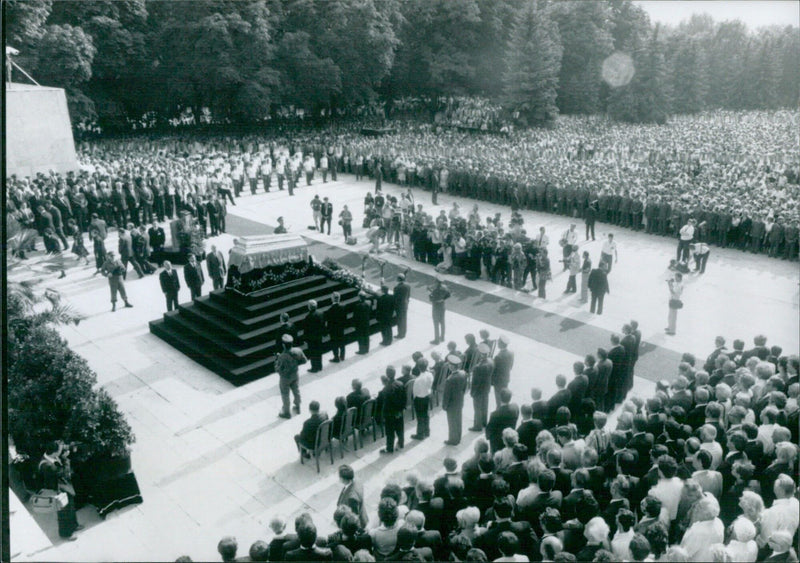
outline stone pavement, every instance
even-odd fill
[[[332,529],[331,517],[339,489],[335,469],[342,459],[337,451],[334,466],[323,457],[319,476],[312,464],[301,466],[291,437],[300,430],[309,400],[318,399],[331,415],[334,396],[347,394],[351,379],[358,376],[374,395],[379,390],[379,377],[386,365],[402,366],[415,350],[431,353],[432,324],[424,287],[433,268],[385,252],[387,281],[410,265],[414,282],[407,338],[383,349],[373,336],[371,354],[357,357],[351,344],[346,363],[326,363],[322,373],[301,376],[304,414],[287,421],[277,418],[280,402],[275,376],[236,388],[148,333],[147,322],[161,315],[166,307],[155,276],[128,276],[127,289],[134,308],[111,313],[106,279],[92,276],[95,267],[72,267],[64,280],[48,279],[43,285],[57,289],[87,318],[78,327],[65,327],[61,333],[98,373],[99,382],[116,398],[138,436],[131,456],[145,503],[112,514],[102,522],[90,506],[78,516],[87,527],[75,542],[59,542],[53,522],[34,515],[54,545],[35,554],[24,550],[18,560],[127,561],[172,560],[183,553],[197,560],[217,560],[216,543],[224,534],[237,536],[242,556],[256,539],[269,539],[268,521],[276,513],[284,514],[290,521],[303,510],[313,513],[321,533]],[[614,228],[621,256],[610,277],[611,292],[603,316],[593,316],[571,296],[562,296],[567,276],[554,273],[547,302],[487,282],[444,276],[455,292],[447,315],[448,337],[463,346],[463,335],[489,326],[493,336],[508,333],[516,359],[511,385],[516,401],[526,400],[532,385],[540,386],[547,397],[554,389],[554,374],[570,372],[572,362],[608,343],[608,334],[632,318],[639,320],[648,352],[641,360],[663,358],[647,370],[647,380],[637,376],[633,393],[645,396],[653,391],[652,378],[674,376],[680,351],[708,354],[717,334],[744,339],[749,346],[755,333],[764,332],[788,354],[798,350],[798,265],[713,247],[706,275],[688,282],[675,338],[663,334],[667,314],[666,265],[675,251],[674,241]],[[346,202],[354,214],[355,235],[364,241],[361,225],[363,194],[372,184],[343,175],[339,182],[300,188],[291,199],[286,192],[242,196],[229,210],[229,234],[210,240],[225,253],[232,245],[233,233],[244,234],[284,216],[291,232],[303,233],[312,243],[311,254],[336,256],[347,265],[356,265],[366,244],[345,247],[339,228],[330,237],[305,228],[311,221],[310,199],[317,193],[332,198],[335,217]],[[343,456],[364,483],[373,522],[380,488],[388,479],[402,480],[409,469],[429,476],[441,471],[442,459],[448,455],[460,460],[469,458],[476,433],[467,433],[458,447],[443,446],[447,431],[444,413],[436,408],[431,423],[431,439],[408,443],[402,454],[379,456],[381,440]],[[554,251],[560,234],[568,225],[567,218],[524,212],[528,232],[545,225]],[[367,278],[378,282],[378,264],[368,260]],[[509,209],[480,202],[481,215]],[[429,207],[430,194],[414,189],[416,199]],[[448,209],[455,198],[440,193],[440,208]],[[596,262],[601,242],[586,244]],[[471,422],[472,410],[468,400],[463,417]],[[115,233],[107,241],[108,249],[117,246]],[[413,423],[406,422],[406,437],[413,433]],[[608,231],[605,225],[598,225],[598,238]],[[460,200],[463,211],[471,208],[472,202]],[[385,184],[384,190],[395,194],[399,189]]]

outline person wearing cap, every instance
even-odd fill
[[[470,393],[473,400],[474,412],[474,421],[473,426],[468,430],[480,433],[487,424],[488,414],[489,395],[491,388],[491,383],[494,370],[494,364],[491,358],[489,358],[490,348],[484,341],[478,347],[478,357],[477,364],[473,370],[471,381]]]
[[[345,360],[345,345],[344,332],[347,321],[347,313],[340,303],[341,298],[339,292],[333,292],[332,297],[333,302],[324,315],[325,321],[330,338],[330,344],[334,357],[331,362],[337,363]]]
[[[413,407],[415,412],[417,423],[417,433],[410,436],[414,440],[423,440],[430,436],[430,417],[429,408],[431,391],[433,386],[433,375],[428,369],[428,362],[426,358],[421,358],[415,363],[419,373],[413,380],[412,390],[413,398]]]
[[[308,313],[302,322],[303,335],[308,347],[308,354],[311,364],[311,368],[308,373],[316,373],[322,370],[322,358],[323,348],[322,343],[325,332],[325,319],[322,313],[318,309],[318,305],[316,301],[312,299],[307,302]]]
[[[290,334],[286,333],[281,337],[282,345],[282,351],[278,356],[275,362],[275,368],[279,375],[279,386],[282,402],[282,409],[278,416],[287,419],[291,418],[290,403],[290,391],[294,399],[294,410],[296,414],[300,413],[301,398],[299,390],[299,385],[298,366],[306,363],[307,359],[300,348],[293,347],[294,339]]]
[[[125,266],[115,255],[113,251],[109,251],[106,255],[106,260],[101,269],[101,273],[108,278],[111,295],[112,312],[116,311],[117,292],[119,293],[125,303],[125,307],[129,308],[133,307],[128,301],[123,279],[124,279]]]
[[[273,234],[283,234],[287,233],[287,230],[284,224],[284,219],[282,216],[277,218],[278,226],[274,228]]]
[[[493,387],[496,401],[496,408],[500,406],[500,391],[508,386],[510,382],[510,373],[514,363],[514,354],[508,348],[509,341],[507,335],[501,335],[498,340],[498,351],[493,359],[494,367],[492,374],[491,382]]]
[[[381,295],[377,298],[376,311],[376,316],[381,330],[382,338],[381,345],[388,346],[392,344],[393,335],[392,330],[392,325],[396,309],[395,304],[395,300],[393,296],[389,295],[389,288],[385,285],[381,285]]]
[[[393,296],[395,301],[397,324],[397,339],[401,339],[405,338],[407,329],[407,314],[409,303],[411,290],[409,285],[405,281],[405,274],[402,273],[397,276],[397,283],[393,290]]]
[[[467,386],[466,374],[464,370],[460,369],[456,369],[445,381],[442,399],[442,407],[447,416],[448,430],[448,438],[444,443],[452,446],[460,444],[462,434],[462,424],[464,400]],[[449,361],[453,356],[448,356]]]
[[[298,339],[298,331],[294,323],[291,322],[289,314],[283,311],[280,316],[280,323],[279,332],[281,336],[288,334],[288,335],[292,336],[294,342]]]
[[[435,337],[431,344],[438,344],[444,341],[445,335],[445,301],[451,296],[450,292],[443,283],[442,278],[437,276],[435,284],[429,294],[432,305],[432,309]]]

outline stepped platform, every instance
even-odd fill
[[[286,312],[297,327],[300,341],[304,340],[300,324],[307,314],[307,300],[312,299],[317,301],[320,310],[324,312],[332,303],[332,293],[340,292],[341,304],[347,312],[348,322],[352,319],[353,309],[358,300],[358,288],[322,275],[308,275],[301,278],[245,295],[229,289],[217,290],[192,302],[181,304],[177,310],[163,314],[163,318],[149,323],[151,332],[197,362],[237,386],[245,384],[273,373],[276,355],[281,351],[280,316]],[[348,344],[356,341],[355,328],[349,323],[345,330],[345,339]],[[373,319],[370,326],[371,335],[379,331],[377,321]],[[323,341],[324,351],[330,349],[327,335]],[[303,342],[300,347],[306,352],[307,345]]]

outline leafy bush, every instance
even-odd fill
[[[85,360],[68,348],[67,344],[54,329],[46,326],[35,326],[27,333],[26,338],[18,343],[14,356],[10,358],[8,376],[9,430],[19,451],[35,458],[40,456],[46,443],[53,440],[81,442],[88,457],[104,457],[124,454],[134,439],[131,429],[114,401],[105,390],[94,390],[98,379]]]

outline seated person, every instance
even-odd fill
[[[328,417],[325,412],[320,413],[320,405],[318,401],[311,401],[309,408],[311,415],[303,424],[300,434],[295,435],[295,441],[298,446],[302,446],[309,449],[314,449],[316,440],[317,430],[322,423],[326,421]]]

